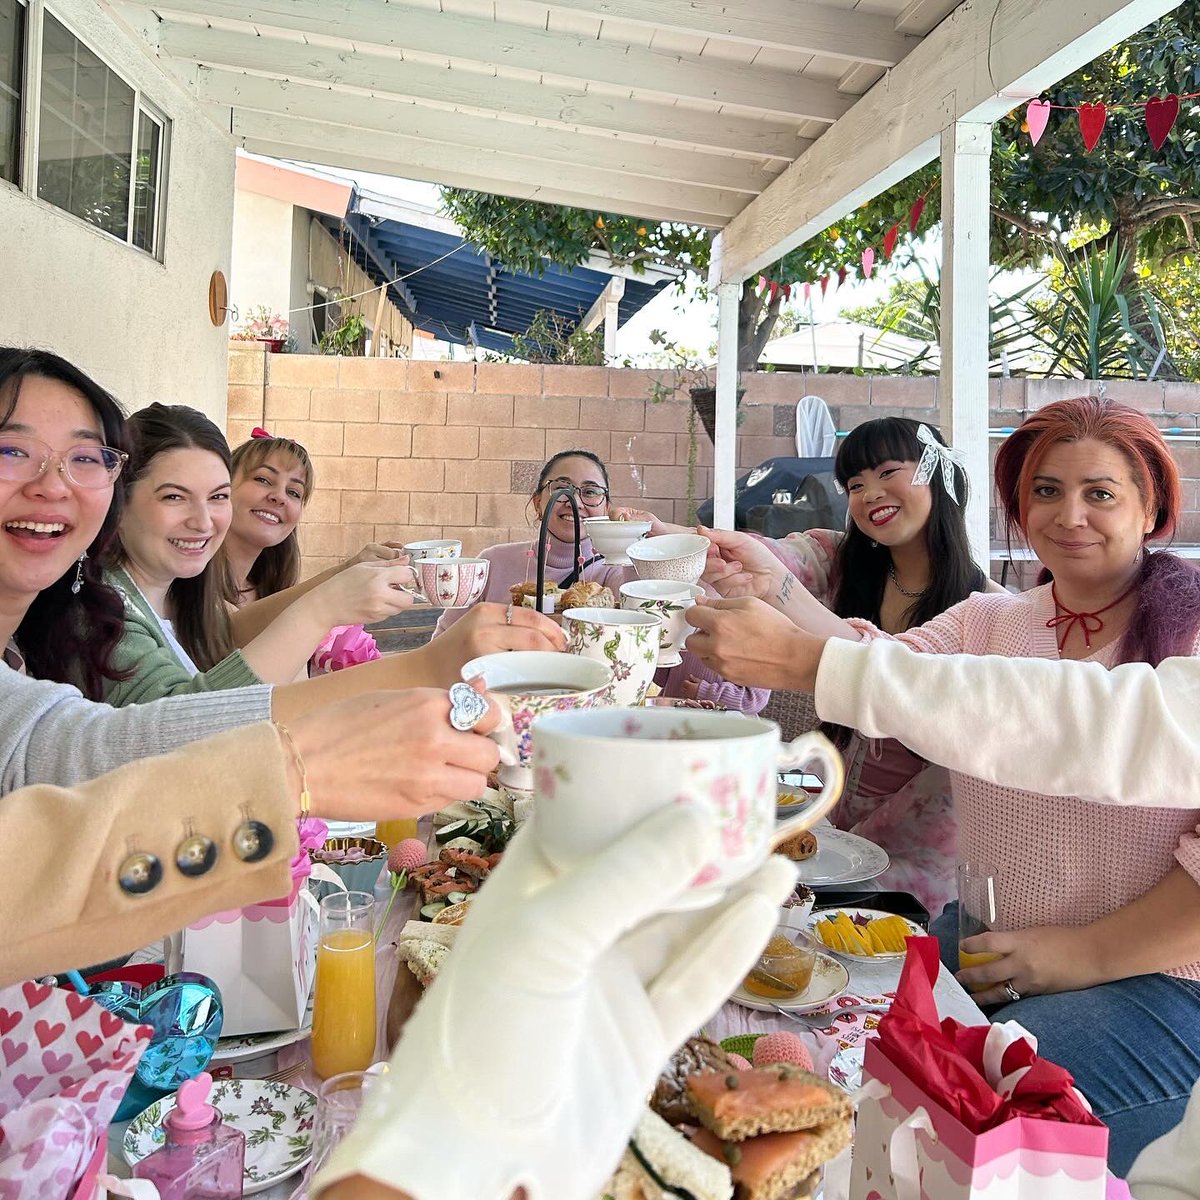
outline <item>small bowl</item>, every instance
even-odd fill
[[[404,552],[408,554],[413,563],[420,561],[438,559],[456,559],[460,557],[462,548],[462,540],[452,539],[435,539],[410,542],[403,545]]]
[[[782,1002],[792,1000],[806,990],[811,982],[819,949],[817,941],[805,932],[781,926],[777,930],[742,984],[743,989],[756,997]],[[784,988],[773,987],[764,974],[788,986]]]
[[[348,891],[364,891],[371,894],[379,876],[382,863],[386,860],[388,849],[382,842],[370,837],[336,837],[327,839],[321,848],[312,854],[313,861],[329,866],[342,880]],[[312,882],[313,894],[320,900],[337,889],[332,883],[317,880]],[[331,861],[324,856],[328,853],[344,853],[353,850],[360,850],[367,857],[357,858],[353,861]]]
[[[627,553],[639,578],[676,580],[695,585],[703,573],[710,543],[704,536],[693,534],[670,534],[638,540],[629,546]]]
[[[604,558],[608,565],[630,565],[630,561],[626,554],[628,547],[634,542],[644,538],[651,528],[650,521],[615,521],[608,518],[584,518],[583,526],[594,547]]]

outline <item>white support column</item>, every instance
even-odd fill
[[[941,282],[941,361],[940,408],[942,427],[948,442],[964,453],[971,492],[965,521],[973,556],[986,574],[989,568],[990,543],[989,512],[992,491],[988,454],[989,226],[991,124],[954,122],[941,135],[943,251]]]
[[[730,530],[734,528],[734,496],[736,475],[738,323],[741,288],[741,282],[725,282],[718,286],[718,319],[714,464],[714,528]]]
[[[617,353],[617,339],[619,316],[619,303],[623,296],[625,287],[625,278],[618,276],[614,276],[598,297],[580,323],[581,329],[590,332],[604,323],[604,354],[606,363],[614,363]]]

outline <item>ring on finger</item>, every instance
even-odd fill
[[[489,703],[486,697],[465,682],[457,682],[451,685],[448,693],[450,702],[449,723],[455,729],[461,732],[469,732],[481,721],[488,711]]]
[[[1005,981],[1003,986],[1006,995],[1010,1001],[1015,1002],[1021,1000],[1021,993],[1015,988],[1011,979]]]
[[[511,603],[507,606],[505,620],[505,624],[511,626],[513,622],[514,607]]]

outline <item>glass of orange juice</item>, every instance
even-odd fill
[[[365,892],[331,893],[321,901],[313,1018],[312,1055],[315,1072],[323,1079],[346,1072],[363,1070],[374,1061],[376,1038],[375,951],[373,932],[374,898]]]
[[[969,952],[961,949],[961,942],[967,938],[998,928],[998,873],[991,864],[972,862],[961,862],[957,869],[959,932],[959,970],[997,960],[1001,955],[993,952]],[[984,985],[978,986],[974,990],[983,990]]]
[[[414,838],[418,836],[418,823],[416,817],[407,819],[397,819],[377,822],[375,834],[376,839],[390,849],[406,838]]]

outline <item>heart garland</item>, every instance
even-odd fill
[[[1148,136],[1156,151],[1162,148],[1179,114],[1179,99],[1174,93],[1162,98],[1155,98],[1147,101],[1145,108],[1145,123]]]
[[[1100,102],[1079,104],[1077,111],[1080,132],[1085,148],[1090,154],[1098,143],[1105,126],[1107,115],[1107,106]]]
[[[1051,110],[1057,108],[1075,112],[1086,151],[1092,153],[1104,131],[1110,108],[1102,102],[1082,103],[1076,106],[1055,105],[1037,98],[1026,105],[1022,131],[1028,133],[1032,144],[1036,146],[1045,132]],[[1200,94],[1179,95],[1172,93],[1162,97],[1154,97],[1144,102],[1116,105],[1118,109],[1142,108],[1147,135],[1155,150],[1160,152],[1179,116],[1181,100],[1200,99]]]
[[[1025,122],[1033,145],[1036,146],[1048,124],[1051,108],[1050,102],[1042,100],[1033,100],[1027,105]]]

